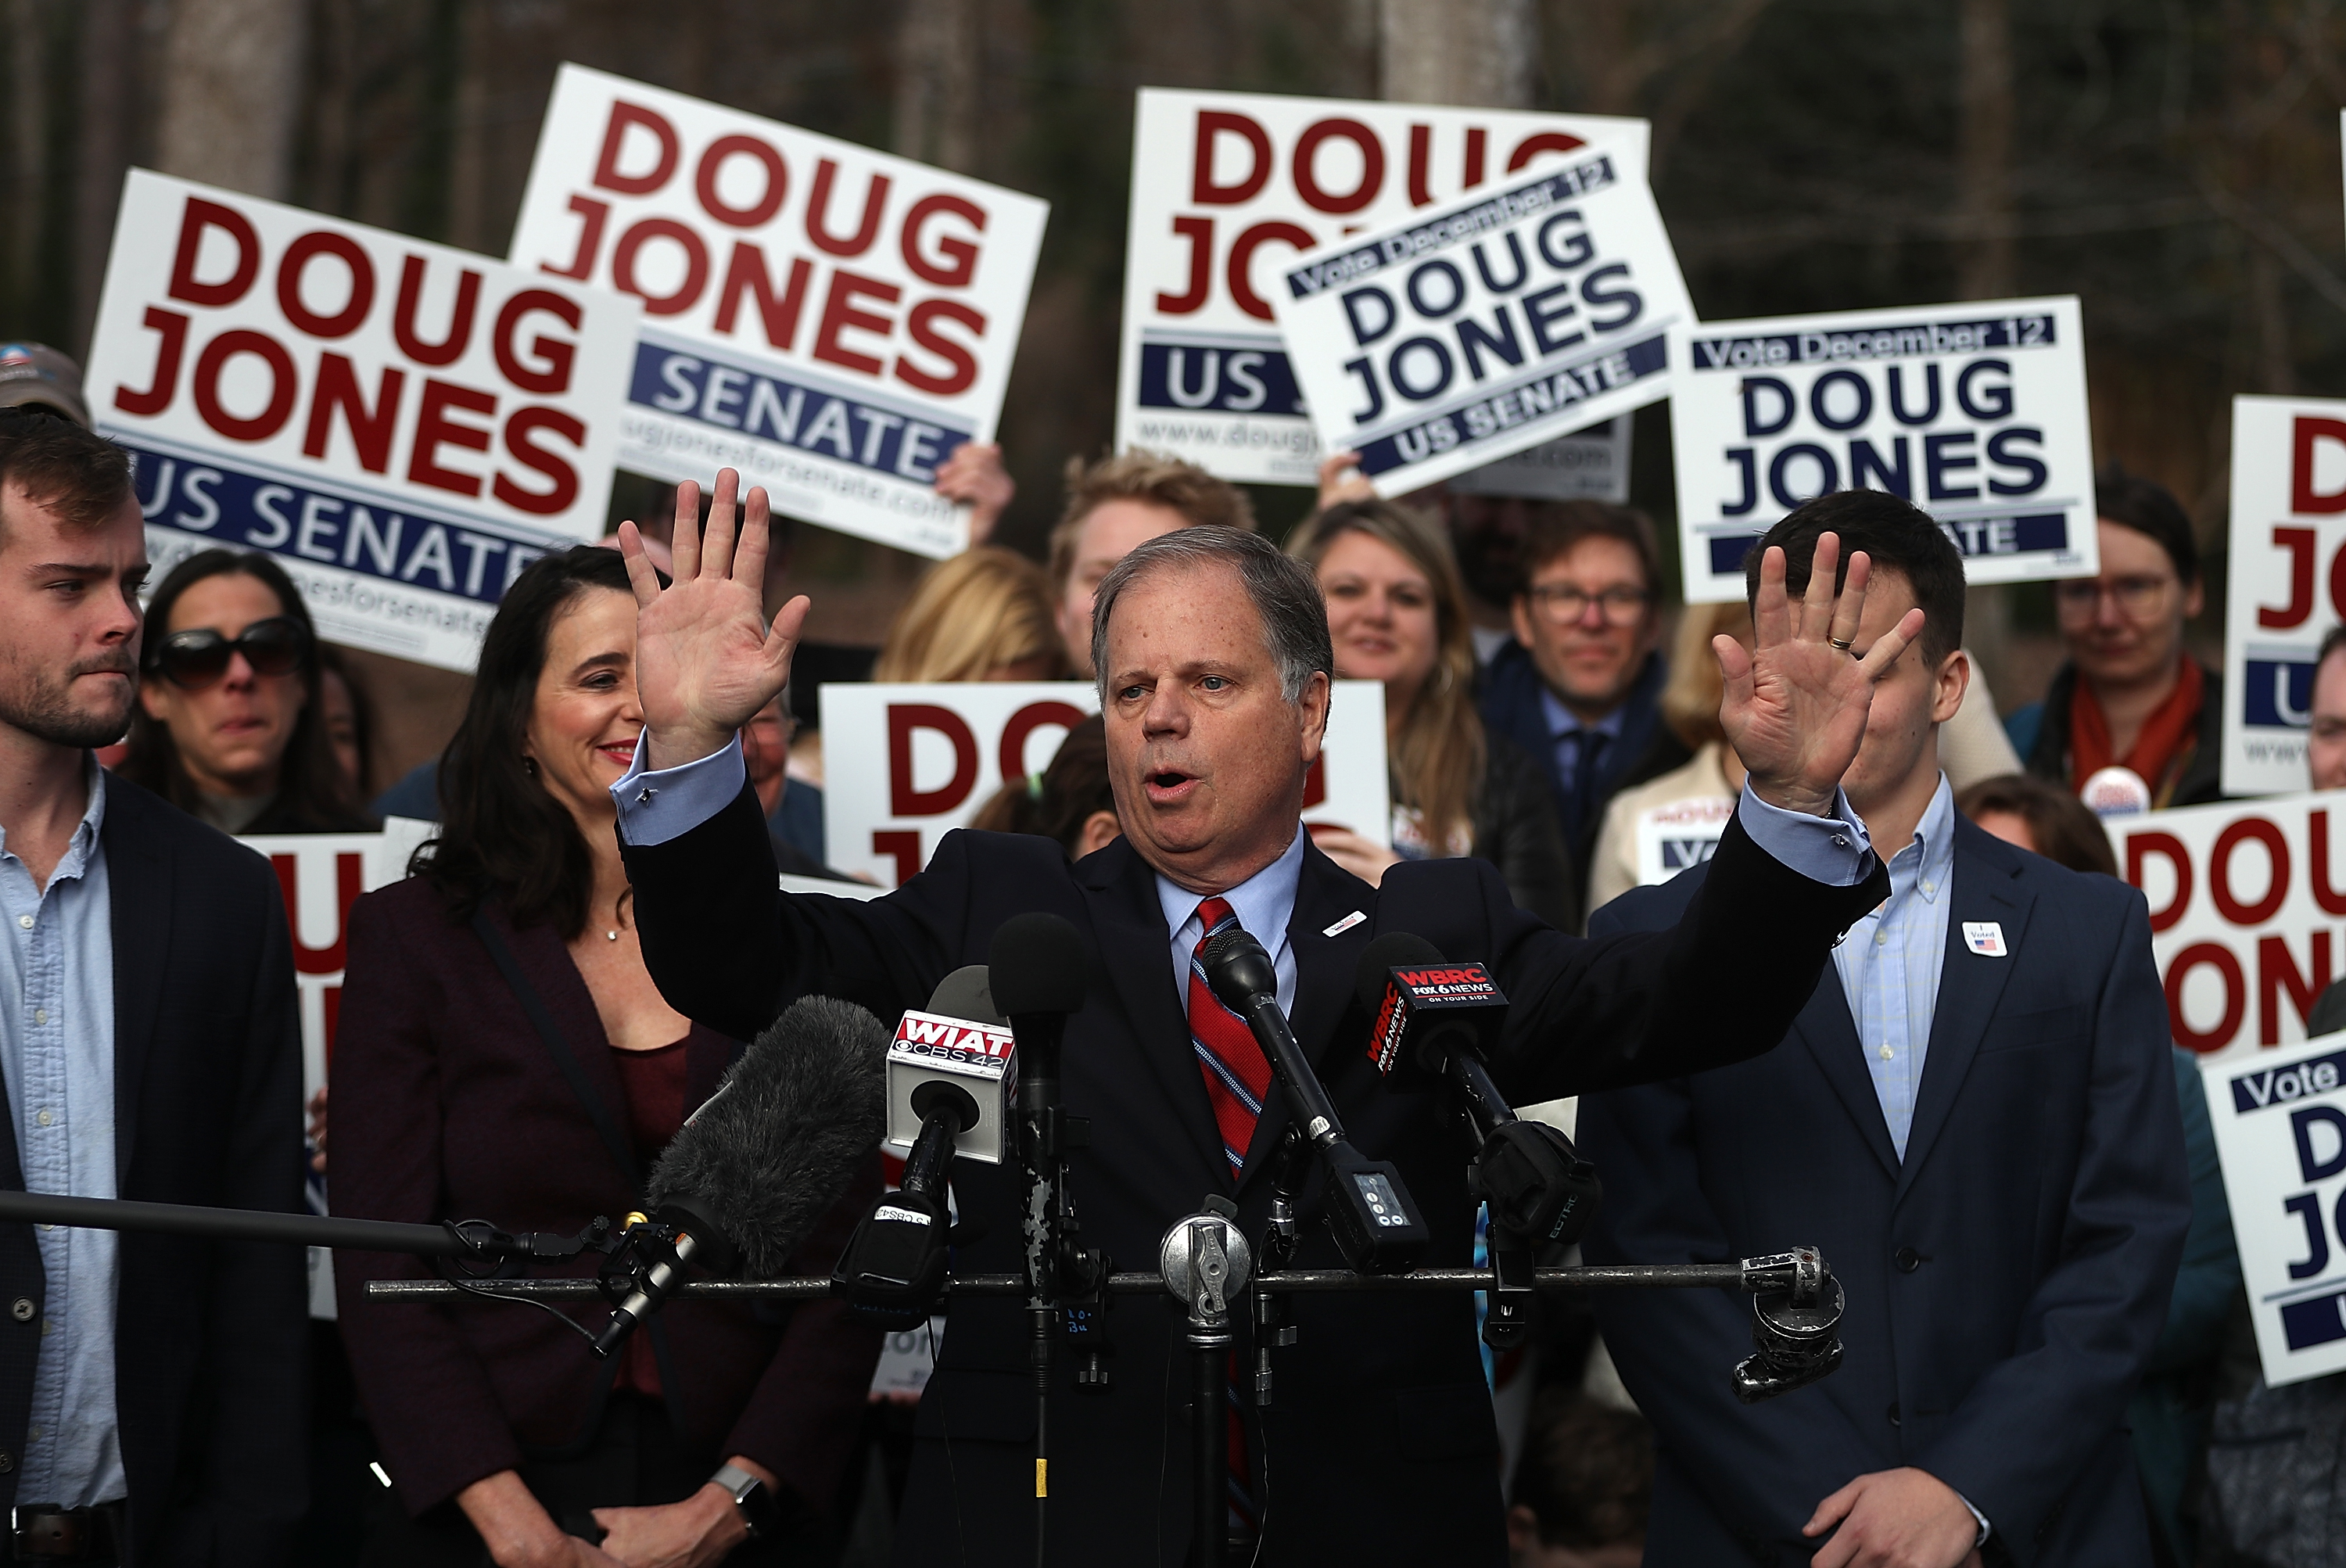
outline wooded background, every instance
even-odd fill
[[[1653,120],[1652,179],[1698,310],[1706,319],[2068,291],[2083,296],[2096,454],[2168,483],[2194,513],[2215,566],[2199,640],[2219,646],[2229,400],[2237,392],[2346,392],[2346,267],[2337,109],[2346,99],[2346,17],[2325,0],[679,0],[657,7],[600,0],[3,0],[7,107],[0,120],[0,332],[85,351],[125,168],[141,165],[499,256],[504,254],[556,65],[569,59],[952,168],[1048,199],[1054,207],[1000,437],[1021,488],[1004,540],[1033,550],[1056,514],[1061,463],[1109,443],[1134,91],[1141,84],[1601,111]],[[817,603],[816,637],[872,644],[923,561],[805,527],[793,567]],[[1974,593],[1971,639],[2005,709],[2037,696],[2056,656],[2043,585]],[[366,666],[389,713],[392,760],[429,752],[462,679],[377,658]],[[1638,416],[1633,500],[1672,526],[1667,420],[1658,407]],[[1303,514],[1307,492],[1262,488],[1256,501],[1274,532]],[[656,509],[657,486],[623,481],[614,514]]]

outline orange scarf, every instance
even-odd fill
[[[2155,805],[2163,805],[2196,748],[2197,731],[2204,696],[2204,675],[2196,660],[2187,655],[2180,662],[2177,682],[2169,695],[2146,720],[2132,749],[2124,759],[2115,757],[2107,720],[2088,684],[2080,676],[2073,689],[2070,718],[2071,787],[2076,790],[2100,769],[2116,764],[2127,767],[2151,786]]]

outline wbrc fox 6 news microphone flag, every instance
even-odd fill
[[[1273,311],[1278,277],[1296,254],[1351,235],[1389,229],[1434,207],[1518,184],[1601,139],[1623,179],[1643,186],[1646,174],[1647,123],[1637,119],[1144,87],[1137,97],[1117,414],[1117,447],[1167,452],[1234,482],[1311,484],[1322,451]]]
[[[2226,617],[2226,667],[2231,676],[2224,688],[2222,786],[2228,795],[2258,795],[2302,789],[2307,784],[2305,750],[2318,647],[2325,634],[2346,619],[2346,402],[2242,395],[2234,399]]]
[[[1692,319],[1692,308],[1652,194],[1606,144],[1596,143],[1526,171],[1493,190],[1306,253],[1279,272],[1272,298],[1280,328],[1322,443],[1359,453],[1361,471],[1383,496],[1400,495],[1669,395],[1669,328]]]
[[[2202,1076],[2264,1380],[2272,1388],[2346,1370],[2346,1034],[2333,1033],[2276,1051],[2229,1052],[2202,1063]]]
[[[301,589],[322,634],[339,642],[466,672],[505,586],[540,553],[601,535],[636,305],[603,292],[521,273],[490,259],[139,169],[125,184],[93,340],[87,382],[97,428],[132,450],[157,576],[190,554],[215,545],[270,552]]]
[[[1089,682],[827,684],[819,691],[826,759],[825,817],[826,862],[839,871],[869,874],[887,888],[898,887],[923,866],[946,833],[967,823],[1005,782],[1040,774],[1047,768],[1068,729],[1098,709]],[[1345,827],[1380,844],[1391,843],[1392,814],[1388,789],[1382,686],[1375,681],[1334,681],[1325,748],[1307,783],[1303,820]]]
[[[668,480],[702,480],[727,464],[769,492],[779,512],[939,559],[966,546],[966,516],[932,490],[937,467],[963,443],[993,440],[1043,235],[1047,203],[944,170],[575,65],[563,66],[546,117],[509,255],[525,271],[614,289],[643,302],[642,333],[625,387],[621,466]]]
[[[1684,325],[1672,333],[1676,370],[1670,412],[1687,602],[1726,602],[1745,597],[1743,562],[1751,542],[1800,504],[1829,491],[1866,488],[1900,495],[1934,516],[1964,553],[1967,579],[1975,585],[2094,574],[2098,559],[2080,310],[2074,297],[1993,301]]]

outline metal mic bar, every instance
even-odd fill
[[[481,1257],[489,1253],[484,1231],[480,1245],[472,1244],[448,1227],[0,1190],[0,1222],[16,1221],[88,1229],[126,1230],[196,1237],[209,1239],[281,1243],[434,1257]]]
[[[1754,1292],[1782,1288],[1775,1272],[1736,1263],[1551,1267],[1535,1270],[1535,1286],[1550,1290],[1648,1288],[1739,1289]],[[1403,1274],[1367,1275],[1340,1268],[1273,1271],[1259,1277],[1266,1288],[1303,1294],[1364,1290],[1437,1291],[1494,1288],[1494,1274],[1488,1269],[1419,1269]],[[674,1294],[708,1298],[826,1298],[833,1293],[828,1276],[751,1281],[699,1280],[680,1286]],[[582,1298],[600,1294],[592,1279],[500,1279],[495,1285],[499,1294],[549,1298]],[[365,1282],[369,1298],[434,1298],[463,1294],[461,1287],[439,1280],[379,1279]],[[1026,1294],[1024,1275],[991,1274],[954,1277],[947,1281],[948,1293],[974,1297],[1015,1297]],[[1107,1277],[1107,1288],[1112,1294],[1162,1294],[1168,1287],[1160,1272],[1117,1272]]]

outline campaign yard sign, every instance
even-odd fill
[[[2176,1044],[2204,1054],[2244,1044],[2270,1047],[2303,1039],[2305,1018],[2346,960],[2346,793],[2320,793],[2178,809],[2106,820],[2122,876],[2144,893]]]
[[[466,672],[505,588],[539,554],[600,535],[605,519],[635,304],[598,291],[521,273],[493,260],[144,170],[127,178],[93,340],[87,387],[97,426],[131,450],[157,576],[195,551],[217,545],[270,552],[301,588],[322,635],[338,642]]]
[[[1384,496],[1402,494],[1669,395],[1670,329],[1692,321],[1691,304],[1650,190],[1606,144],[1594,144],[1496,190],[1307,252],[1281,270],[1273,296],[1278,320],[1322,443],[1358,452],[1361,470]]]
[[[779,512],[939,559],[966,546],[967,518],[933,491],[936,469],[960,443],[993,439],[1043,234],[1047,203],[944,170],[572,64],[560,70],[527,183],[509,259],[530,273],[611,289],[642,301],[642,332],[626,373],[620,464],[663,479],[703,481],[728,464],[769,491]]]
[[[2302,790],[2308,784],[2305,750],[2318,647],[2325,634],[2346,619],[2346,402],[2242,395],[2234,399],[2226,631],[2222,784],[2227,795],[2257,795]]]
[[[1800,503],[1842,488],[1872,488],[1902,496],[1932,514],[1960,547],[1973,585],[2092,575],[2098,562],[2080,310],[2073,296],[1682,325],[1672,334],[1677,372],[1670,410],[1687,602],[1725,602],[1744,597],[1743,560],[1752,542]]]
[[[2346,1369],[2346,1034],[2333,1033],[2272,1052],[2229,1053],[2202,1063],[2203,1081],[2264,1380],[2273,1388]]]
[[[1601,140],[1624,180],[1644,184],[1648,126],[1639,119],[1144,87],[1137,96],[1117,416],[1117,446],[1168,452],[1235,482],[1311,484],[1322,451],[1273,311],[1279,270],[1297,254],[1347,236],[1388,229],[1433,207],[1518,183]]]
[[[967,823],[1006,781],[1043,772],[1069,728],[1098,709],[1093,686],[1073,681],[1028,683],[828,684],[820,692],[826,766],[826,862],[837,871],[871,875],[885,888],[898,887],[922,868],[946,833]],[[1344,826],[1382,845],[1392,842],[1382,687],[1377,681],[1335,681],[1325,749],[1307,785],[1303,820]]]
[[[1739,804],[1735,795],[1697,797],[1648,808],[1637,814],[1634,821],[1636,863],[1640,885],[1654,885],[1669,881],[1682,871],[1709,860]]]

